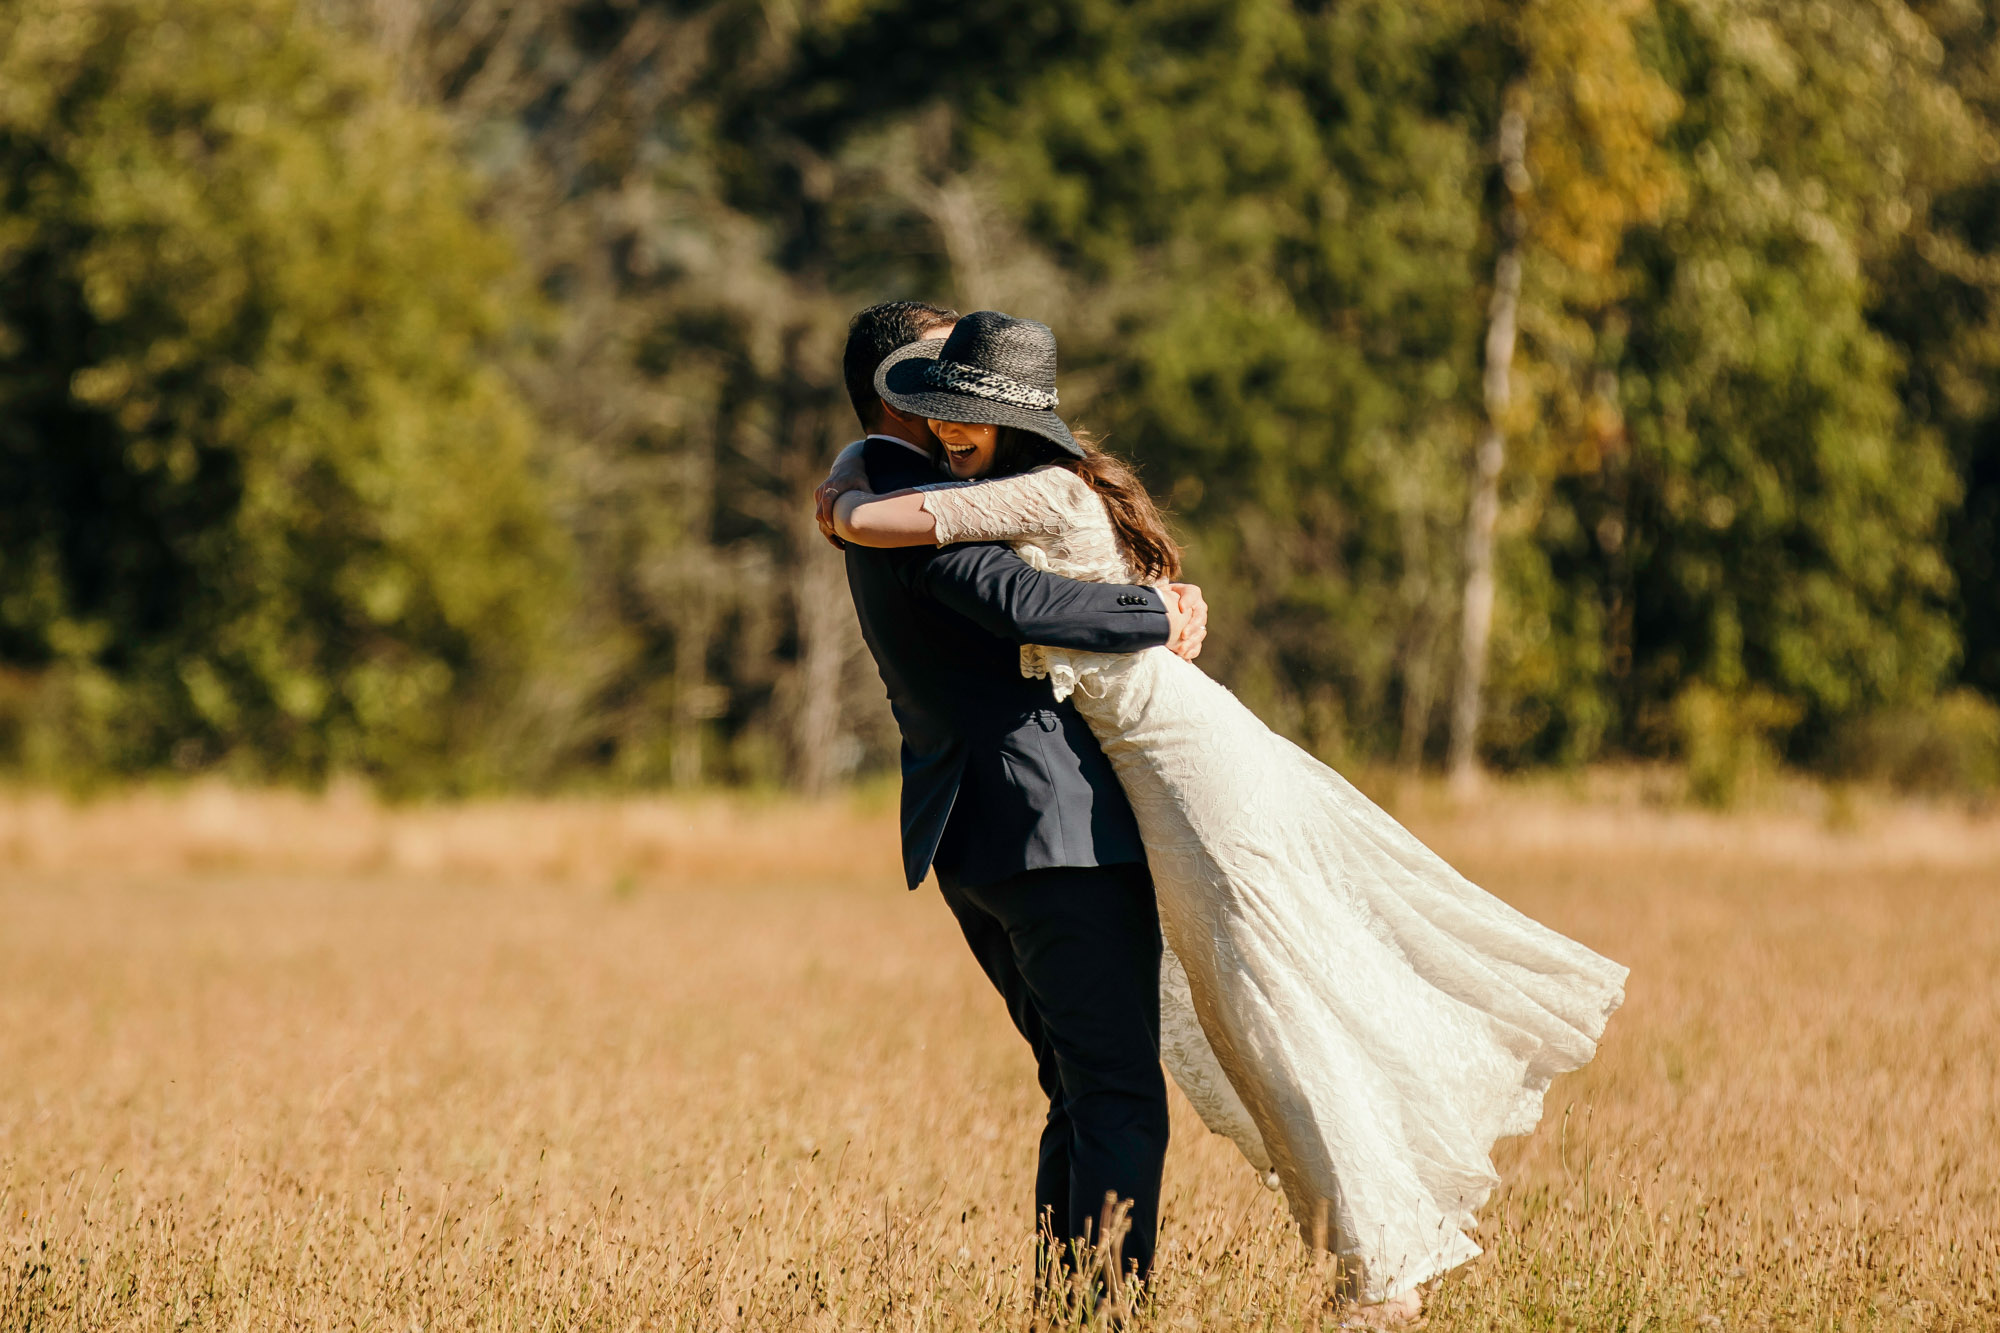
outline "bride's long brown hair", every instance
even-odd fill
[[[1085,453],[1081,459],[1072,457],[1038,434],[1015,427],[1000,427],[989,477],[1011,475],[1052,464],[1076,474],[1103,502],[1120,547],[1140,578],[1147,581],[1175,580],[1180,575],[1181,553],[1154,501],[1128,463],[1105,451],[1087,431],[1072,427],[1072,434]]]

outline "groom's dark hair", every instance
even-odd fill
[[[843,374],[848,395],[863,429],[872,430],[879,426],[882,403],[874,388],[874,375],[883,360],[894,350],[922,339],[928,331],[956,322],[959,315],[950,309],[914,300],[880,303],[857,312],[850,323],[843,359]]]

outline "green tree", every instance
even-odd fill
[[[857,433],[839,378],[840,343],[851,311],[876,299],[940,293],[946,284],[922,201],[901,197],[897,159],[855,126],[880,68],[826,68],[819,60],[837,34],[868,17],[854,8],[735,0],[677,9],[547,0],[476,6],[412,1],[341,7],[455,118],[459,140],[559,318],[560,334],[523,373],[539,411],[566,428],[554,455],[584,573],[569,660],[576,693],[565,758],[574,769],[624,782],[777,781],[817,788],[866,762],[892,764],[897,737],[848,605],[839,557],[812,528],[808,495],[836,448]],[[891,135],[921,128],[907,115],[886,127]]]
[[[1208,661],[1277,724],[1323,751],[1420,751],[1427,738],[1454,580],[1452,542],[1463,500],[1457,461],[1474,377],[1470,251],[1478,242],[1478,151],[1446,108],[1440,87],[1471,28],[1470,5],[1361,3],[1311,12],[1274,0],[1150,0],[1147,4],[1023,4],[948,13],[910,4],[881,6],[829,48],[828,68],[876,70],[900,41],[930,77],[887,80],[865,113],[876,126],[930,108],[950,137],[928,170],[937,189],[961,182],[1002,205],[987,252],[1032,247],[1054,268],[1036,309],[1063,337],[1065,409],[1140,462],[1149,483],[1171,503],[1218,616]],[[952,276],[970,289],[979,284],[955,261]]]
[[[1510,765],[1673,750],[1724,766],[1778,739],[1803,759],[1855,717],[1924,696],[1949,672],[1958,632],[1978,640],[1975,579],[1950,580],[1943,553],[1975,572],[1986,528],[1952,497],[1991,452],[1992,292],[1989,21],[1971,7],[1454,0],[1301,5],[1280,0],[1012,0],[976,6],[728,0],[664,8],[563,0],[365,5],[410,78],[453,112],[463,148],[561,318],[561,335],[525,373],[543,416],[568,428],[554,457],[585,568],[566,759],[625,780],[786,777],[810,786],[894,745],[826,552],[803,522],[804,489],[851,427],[834,369],[844,316],[869,300],[916,295],[1038,314],[1063,336],[1065,411],[1109,434],[1171,504],[1218,613],[1208,664],[1279,726],[1324,752],[1438,756],[1460,655],[1471,446],[1484,418],[1504,426],[1506,464],[1492,487],[1493,632],[1476,734],[1485,758]],[[1494,149],[1509,105],[1523,117],[1519,349],[1504,419],[1489,411],[1481,387],[1500,228]]]
[[[1621,262],[1630,285],[1615,331],[1616,429],[1580,443],[1534,522],[1534,577],[1544,582],[1543,660],[1597,659],[1612,743],[1642,752],[1716,747],[1690,731],[1739,727],[1807,753],[1838,720],[1935,690],[1955,657],[1941,529],[1958,487],[1937,435],[1908,419],[1897,396],[1902,364],[1895,349],[1870,323],[1867,263],[1907,186],[1900,165],[1938,157],[1916,147],[1954,131],[1955,108],[1928,76],[1923,31],[1884,9],[1692,3],[1657,5],[1648,54],[1684,101],[1670,141],[1687,191],[1666,218],[1632,235]],[[1516,753],[1551,754],[1578,708],[1522,653],[1507,685],[1522,715]]]
[[[1638,55],[1632,29],[1644,6],[1591,0],[1534,0],[1497,8],[1492,32],[1505,82],[1497,90],[1494,261],[1482,371],[1484,417],[1472,455],[1473,482],[1464,538],[1464,586],[1450,753],[1453,782],[1465,787],[1478,772],[1490,640],[1498,591],[1503,475],[1510,437],[1516,437],[1510,504],[1516,515],[1537,511],[1553,474],[1568,466],[1567,441],[1602,430],[1605,408],[1616,411],[1615,396],[1599,388],[1618,301],[1629,284],[1616,265],[1626,234],[1634,225],[1656,220],[1676,188],[1659,136],[1675,111],[1675,97]],[[1591,689],[1602,662],[1585,660],[1558,671],[1569,754],[1589,753],[1606,723]],[[1522,640],[1564,609],[1547,605],[1532,549],[1522,551],[1518,518],[1512,524],[1513,625],[1530,633],[1507,635],[1518,673]],[[1526,335],[1527,355],[1516,368],[1517,329]],[[1530,390],[1516,401],[1512,381],[1519,376]]]
[[[1964,494],[1948,518],[1948,550],[1954,573],[1953,615],[1962,646],[1960,680],[2000,702],[2000,17],[1991,6],[1941,1],[1913,6],[1926,23],[1913,54],[1928,77],[1918,93],[1928,104],[1955,95],[1959,106],[1934,107],[1925,119],[1951,131],[1897,146],[1913,177],[1876,215],[1880,241],[1871,251],[1869,270],[1878,294],[1873,321],[1903,351],[1903,404],[1912,421],[1935,428],[1949,448]]]
[[[395,95],[372,51],[332,35],[281,0],[23,0],[0,11],[0,530],[0,659],[7,667],[1,746],[13,763],[41,771],[227,765],[239,772],[308,777],[352,769],[401,785],[443,785],[521,774],[533,750],[536,675],[565,586],[565,553],[534,466],[535,425],[494,365],[534,304],[514,283],[511,253],[473,214],[473,194],[439,120]]]

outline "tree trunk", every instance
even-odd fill
[[[703,779],[703,743],[705,724],[725,711],[727,700],[727,689],[708,681],[706,664],[712,629],[709,600],[696,596],[696,605],[687,608],[675,626],[674,679],[669,768],[670,783],[679,788],[695,788]]]
[[[800,649],[792,740],[795,761],[794,776],[797,787],[810,796],[822,793],[839,776],[845,669],[856,635],[840,554],[824,543],[815,526],[795,568],[793,585]]]
[[[1525,164],[1525,115],[1513,106],[1502,114],[1499,138],[1499,164],[1507,195],[1500,221],[1500,238],[1486,339],[1483,391],[1486,418],[1474,449],[1472,486],[1464,542],[1465,580],[1461,621],[1461,653],[1453,707],[1449,765],[1452,788],[1462,793],[1477,787],[1481,775],[1477,744],[1482,715],[1484,685],[1495,598],[1494,547],[1499,505],[1499,485],[1505,458],[1505,423],[1511,402],[1510,372],[1515,350],[1521,276],[1522,220],[1518,201],[1529,185]]]
[[[1435,674],[1432,659],[1437,627],[1428,613],[1424,613],[1411,637],[1405,663],[1398,766],[1405,773],[1416,776],[1423,766],[1425,744],[1431,725]]]
[[[1629,538],[1629,480],[1628,437],[1615,373],[1602,369],[1595,379],[1594,392],[1598,402],[1598,443],[1605,508],[1594,529],[1605,566],[1606,665],[1617,700],[1617,718],[1628,723],[1636,707],[1632,692],[1634,609]]]
[[[824,538],[813,521],[813,493],[839,440],[838,412],[827,389],[812,390],[802,339],[793,343],[786,361],[795,368],[790,378],[795,394],[779,432],[787,444],[784,463],[792,497],[786,506],[790,534],[790,580],[798,655],[788,687],[792,784],[808,796],[823,793],[843,771],[840,741],[846,730],[844,682],[847,664],[859,643],[859,631],[847,592],[843,558]]]
[[[959,302],[964,310],[983,309],[993,300],[992,255],[978,198],[968,180],[958,175],[945,182],[925,189],[917,203],[936,228],[944,246]]]
[[[1399,502],[1398,524],[1403,558],[1402,586],[1409,626],[1403,637],[1401,731],[1397,765],[1406,774],[1415,775],[1422,767],[1425,746],[1430,730],[1437,672],[1434,661],[1439,618],[1432,604],[1433,583],[1426,517],[1413,484]]]

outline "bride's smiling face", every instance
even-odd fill
[[[932,419],[929,424],[933,432],[944,446],[947,465],[953,476],[960,479],[970,479],[980,476],[992,466],[997,442],[998,428],[992,425],[951,422]]]

